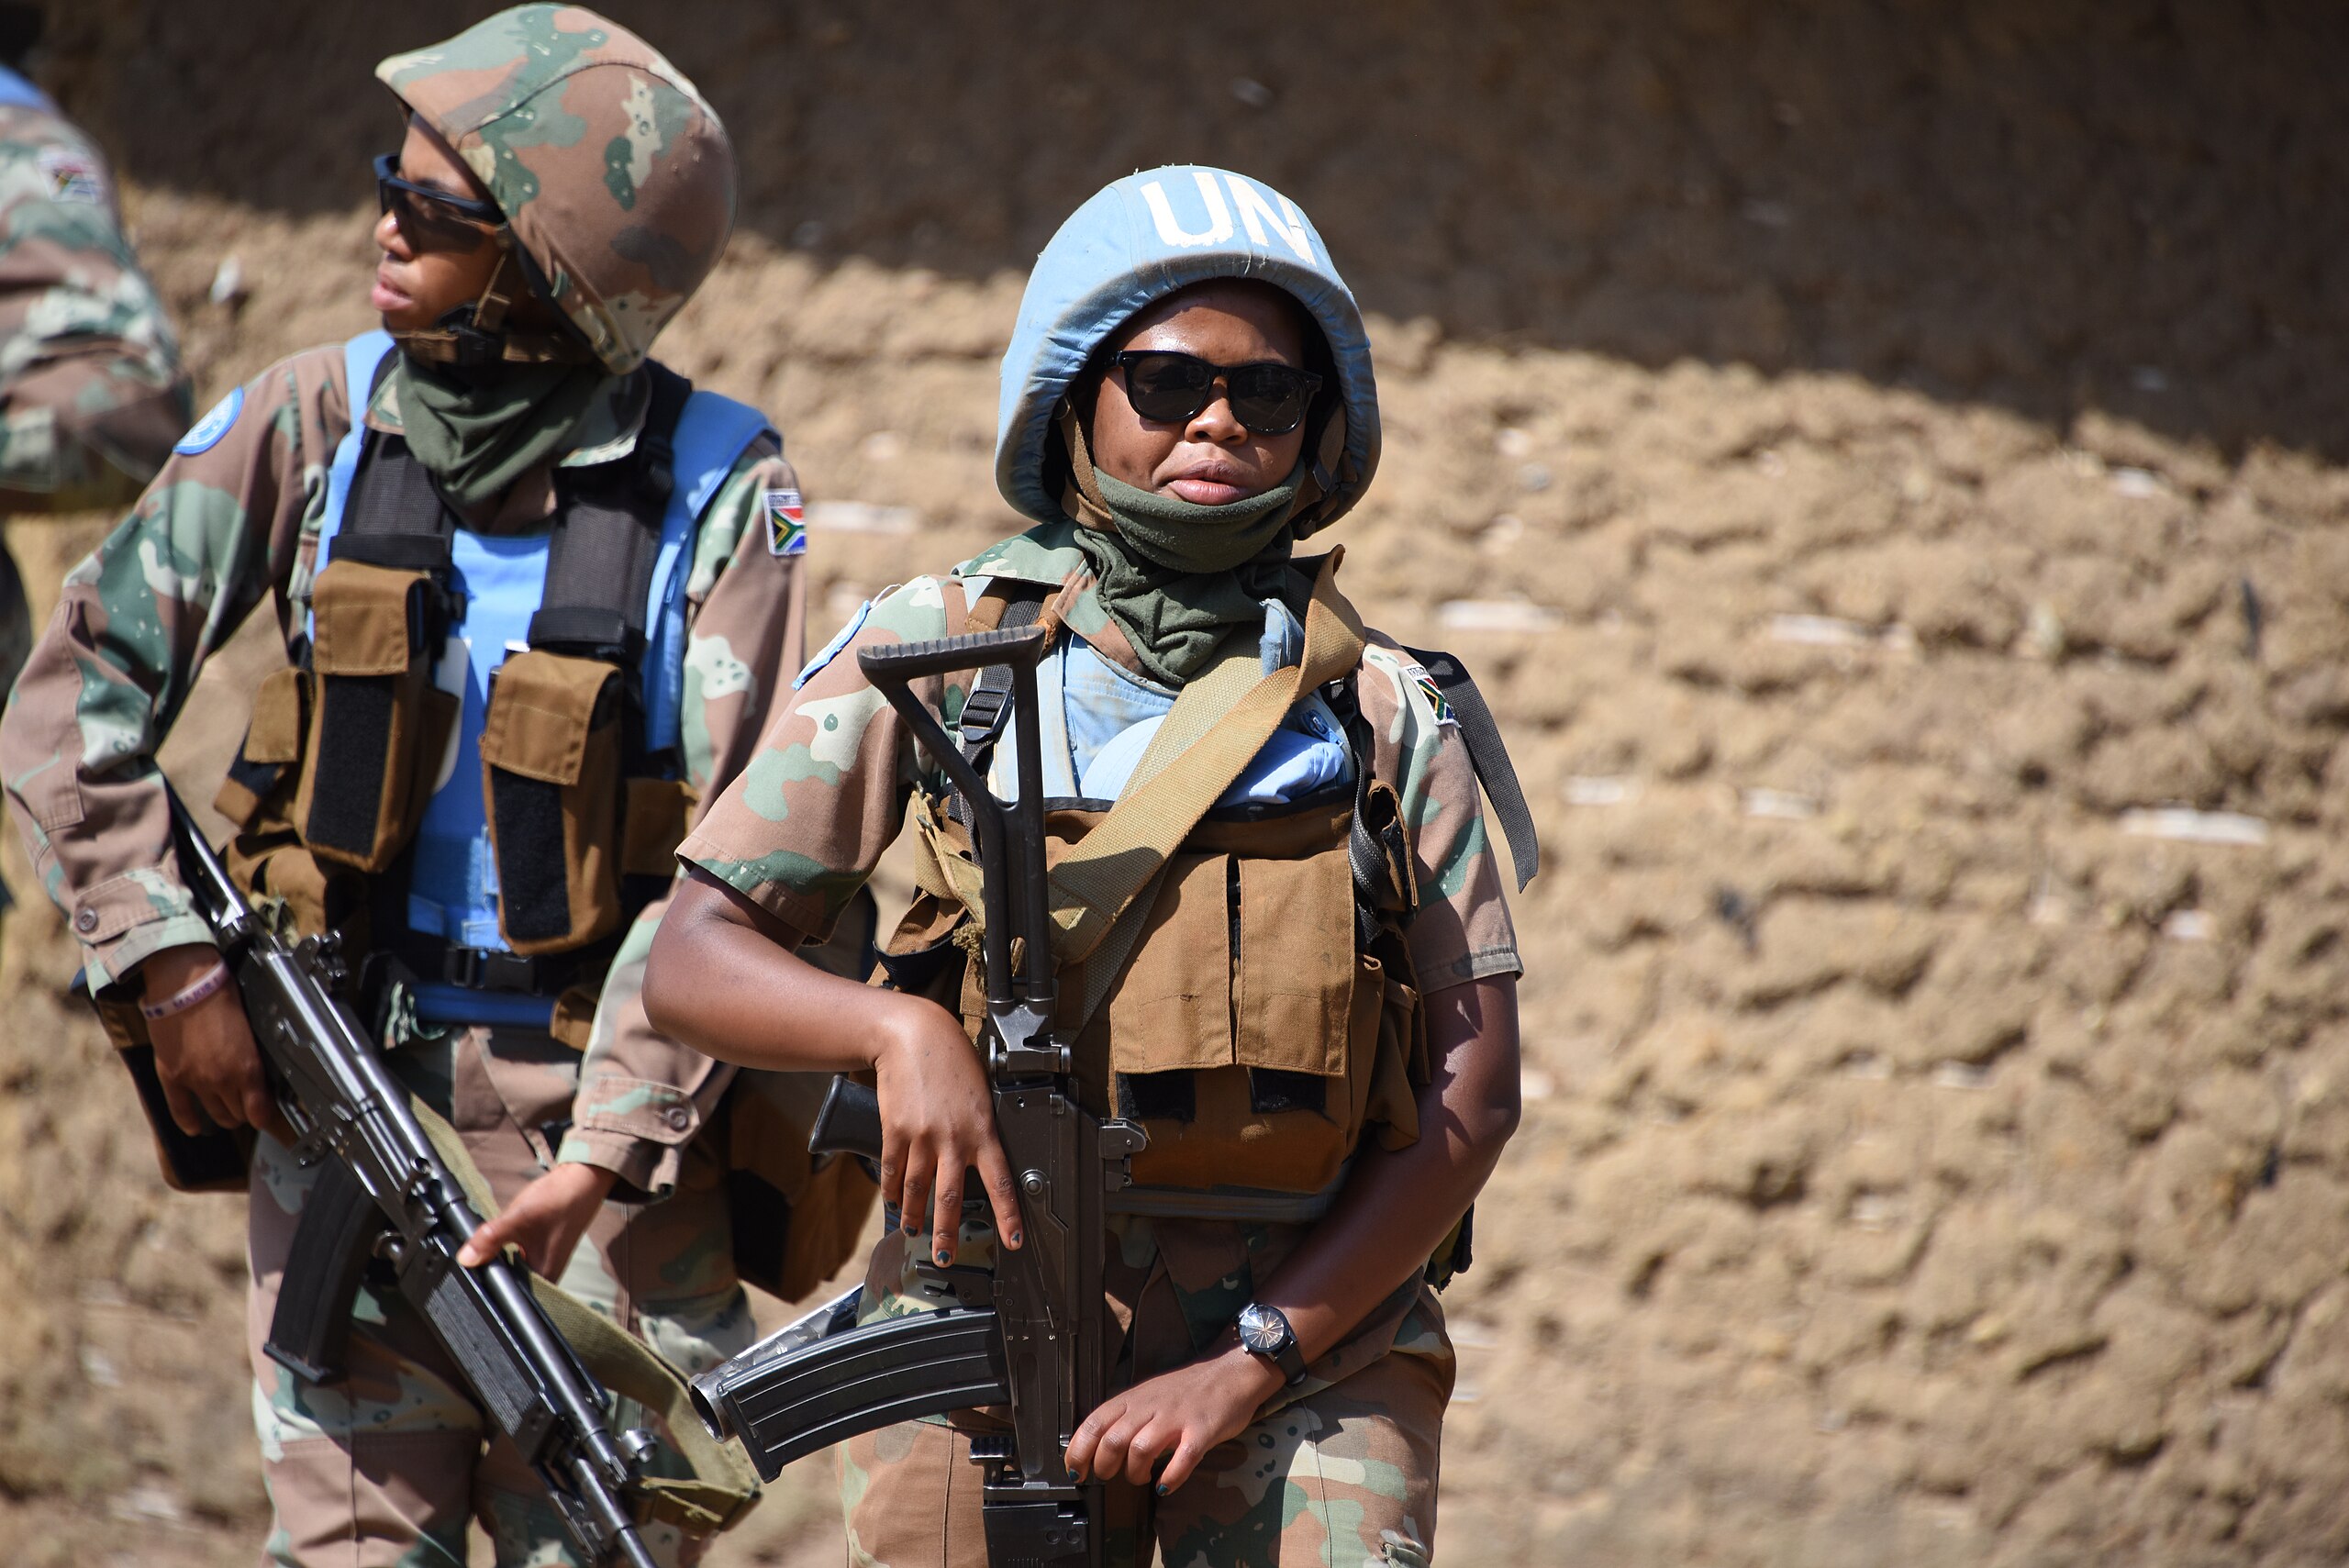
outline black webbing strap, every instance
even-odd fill
[[[451,540],[459,521],[428,471],[401,437],[371,428],[363,439],[342,522],[331,544],[331,557],[394,569],[440,572],[451,563]]]
[[[691,391],[691,383],[659,364],[647,364],[651,384],[650,402],[631,462],[556,470],[560,504],[540,608],[532,617],[528,636],[531,648],[614,661],[632,668],[644,642],[646,602],[658,558],[662,519],[674,487],[674,433]]]
[[[1447,651],[1405,649],[1423,667],[1453,709],[1464,744],[1508,845],[1520,892],[1539,872],[1540,858],[1538,837],[1515,770],[1493,716],[1464,665]]]
[[[461,523],[430,474],[415,456],[403,437],[366,428],[341,520],[330,548],[332,557],[395,569],[441,572],[451,564],[451,539]],[[390,372],[395,355],[385,354],[365,398],[353,392],[354,406],[362,412],[372,404],[374,390]]]

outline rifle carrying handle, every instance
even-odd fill
[[[1050,639],[1047,628],[1040,623],[1023,627],[861,650],[858,654],[859,666],[870,680],[893,684],[907,683],[921,677],[990,665],[1033,666]]]
[[[876,1090],[845,1074],[837,1074],[811,1128],[809,1149],[812,1153],[851,1153],[878,1163],[883,1152],[883,1131]]]

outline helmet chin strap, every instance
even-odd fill
[[[431,329],[392,333],[406,352],[418,361],[472,369],[501,362],[528,363],[594,362],[595,355],[584,339],[570,332],[524,333],[507,330],[504,325],[514,297],[507,279],[514,270],[512,237],[502,229],[496,236],[500,254],[477,300],[445,312]]]

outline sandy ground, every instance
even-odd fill
[[[1466,1564],[2303,1564],[2349,1552],[2349,869],[2341,781],[2349,717],[2349,447],[2341,431],[2344,101],[2323,74],[2349,33],[2319,6],[1451,6],[1442,32],[1404,6],[1201,10],[952,5],[905,14],[710,0],[647,23],[710,91],[745,150],[745,226],[724,269],[662,345],[679,369],[774,411],[811,491],[818,620],[1008,528],[989,476],[995,373],[1027,256],[1099,178],[1176,155],[1231,160],[1302,199],[1372,307],[1388,438],[1378,486],[1347,528],[1349,587],[1389,631],[1464,655],[1506,724],[1546,840],[1546,873],[1516,906],[1526,955],[1526,1124],[1480,1207],[1479,1263],[1449,1295],[1463,1370],[1447,1438],[1441,1561]],[[105,1047],[61,995],[72,945],[41,907],[7,924],[0,1112],[0,1525],[29,1562],[248,1561],[263,1518],[241,1373],[238,1206],[165,1195]],[[206,400],[282,353],[366,326],[362,157],[391,133],[362,65],[459,16],[446,5],[364,18],[353,8],[85,0],[45,70],[122,157],[140,241],[183,322]],[[712,1556],[720,1564],[837,1560],[819,1462]],[[205,795],[265,649],[255,639],[216,670],[171,756]],[[8,525],[38,595],[106,522]],[[232,254],[247,296],[206,299]]]

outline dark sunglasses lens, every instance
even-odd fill
[[[1302,421],[1309,399],[1311,382],[1306,373],[1285,366],[1259,364],[1238,367],[1229,374],[1230,395],[1234,417],[1252,432],[1269,435],[1286,434]]]
[[[1213,381],[1213,368],[1197,359],[1177,354],[1150,354],[1125,361],[1129,400],[1138,414],[1155,422],[1174,422],[1188,419],[1204,406]]]
[[[424,248],[439,250],[469,250],[482,244],[486,239],[484,229],[457,213],[446,204],[412,190],[400,191],[399,223],[412,241]]]
[[[398,183],[386,188],[386,206],[395,211],[400,229],[410,244],[421,250],[468,251],[486,242],[488,235],[484,228],[430,194]]]

